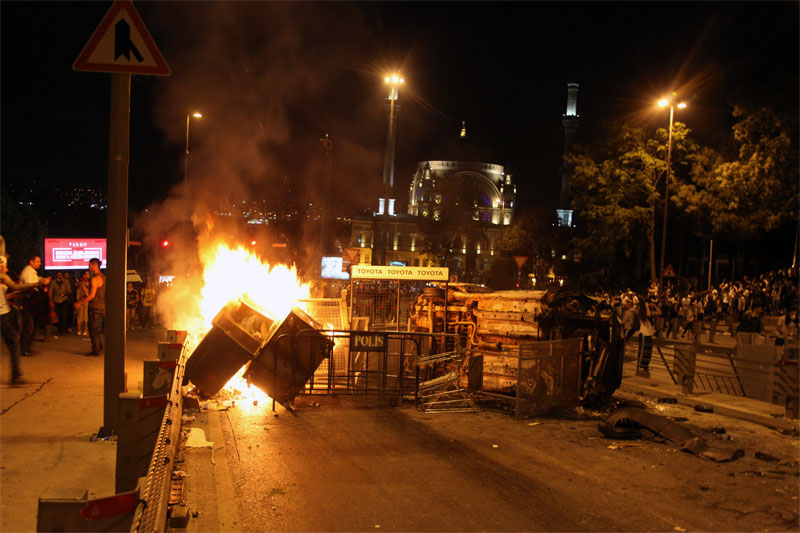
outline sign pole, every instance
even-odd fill
[[[108,247],[105,331],[103,425],[98,433],[101,438],[114,434],[119,427],[119,395],[125,390],[124,380],[126,339],[125,310],[127,255],[128,177],[129,151],[130,74],[111,74],[108,186],[108,200],[107,231]]]

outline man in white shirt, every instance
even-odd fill
[[[30,349],[35,331],[35,327],[34,314],[28,305],[23,309],[22,316],[23,323],[20,340],[22,355],[26,356],[31,355]],[[33,256],[29,258],[28,266],[27,264],[20,273],[20,283],[27,284],[41,284],[45,285],[49,284],[51,278],[40,277],[37,272],[42,263],[40,256]],[[48,306],[47,311],[49,315],[49,298],[47,298]]]

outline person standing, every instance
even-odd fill
[[[649,370],[649,366],[652,356],[653,342],[652,338],[655,333],[654,321],[657,310],[656,306],[642,298],[640,302],[639,311],[639,319],[640,323],[639,334],[640,339],[637,375],[648,378],[650,377]]]
[[[31,345],[37,326],[45,329],[46,336],[46,329],[50,322],[50,312],[49,297],[45,294],[33,292],[28,294],[22,308],[22,318],[23,324],[20,338],[21,348],[21,354],[25,356],[31,355]],[[30,285],[48,285],[51,279],[50,277],[40,277],[37,272],[42,263],[39,256],[30,256],[28,263],[20,273],[20,283]]]
[[[57,325],[57,330],[59,335],[65,335],[69,326],[69,298],[72,292],[72,288],[69,280],[65,278],[62,272],[58,272],[54,281],[49,284],[49,297],[54,306],[58,320]]]
[[[626,343],[631,337],[636,329],[635,325],[636,319],[636,313],[633,307],[633,302],[627,297],[623,297],[623,304],[624,308],[621,319],[623,326],[623,338]]]
[[[779,317],[776,326],[775,346],[785,346],[787,338],[791,341],[797,342],[798,336],[798,325],[800,321],[798,318],[798,309],[791,309],[786,314]]]
[[[155,301],[155,291],[152,286],[152,282],[148,279],[140,294],[141,304],[140,322],[143,327],[152,328],[153,322],[152,312]]]
[[[88,303],[84,303],[76,307],[77,335],[88,336],[88,329],[87,325],[88,321]],[[86,298],[91,293],[90,275],[90,271],[85,271],[78,284],[76,292],[76,303]]]
[[[92,345],[92,350],[84,355],[91,356],[98,356],[102,354],[104,349],[104,326],[106,283],[105,277],[100,270],[100,260],[96,258],[92,258],[89,262],[89,269],[92,275],[90,285],[90,291],[88,295],[78,301],[74,305],[77,310],[83,304],[88,302],[88,325],[89,333]]]
[[[17,309],[13,308],[7,298],[6,289],[14,291],[28,291],[40,286],[44,282],[38,282],[29,284],[15,283],[8,275],[7,258],[0,254],[0,333],[9,351],[11,370],[11,378],[10,382],[12,386],[22,386],[27,383],[22,377],[19,362],[19,357],[21,352],[19,322],[17,316]]]
[[[126,300],[126,312],[128,325],[127,326],[128,330],[134,330],[134,322],[136,315],[136,309],[139,302],[139,293],[133,285],[133,283],[127,283]]]

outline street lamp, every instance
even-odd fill
[[[184,180],[185,181],[187,180],[188,172],[189,144],[189,137],[190,119],[193,117],[198,118],[202,118],[202,114],[198,112],[187,114],[186,121],[186,130],[185,153]]]
[[[674,105],[669,99],[663,98],[657,103],[661,107],[670,107],[670,112],[668,138],[668,151],[666,163],[665,193],[664,202],[664,209],[662,229],[661,251],[659,277],[658,282],[659,290],[663,290],[663,279],[665,255],[667,220],[669,197],[669,188],[671,169],[671,158],[672,138],[674,107],[681,109],[685,108],[687,104],[683,102],[678,103]]]
[[[384,224],[383,255],[381,263],[386,265],[386,254],[388,235],[388,216],[394,214],[394,206],[395,200],[393,196],[396,126],[395,114],[396,112],[396,104],[399,94],[399,86],[404,83],[404,78],[400,75],[395,73],[386,76],[384,80],[390,87],[388,96],[389,104],[389,112],[388,127],[383,174],[383,185],[385,193],[385,204],[379,201],[379,212],[383,212],[384,216]]]

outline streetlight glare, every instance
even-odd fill
[[[394,74],[393,75],[385,77],[385,82],[388,83],[395,85],[404,83],[404,78],[398,75]]]
[[[198,112],[194,112],[192,115],[193,117],[200,118],[203,116],[202,114]]]
[[[662,99],[658,101],[658,105],[661,107],[666,107],[668,104],[669,106],[669,101],[666,99]]]
[[[684,102],[680,102],[682,103],[677,104],[677,107],[681,109],[688,107],[686,106],[688,105]]]

